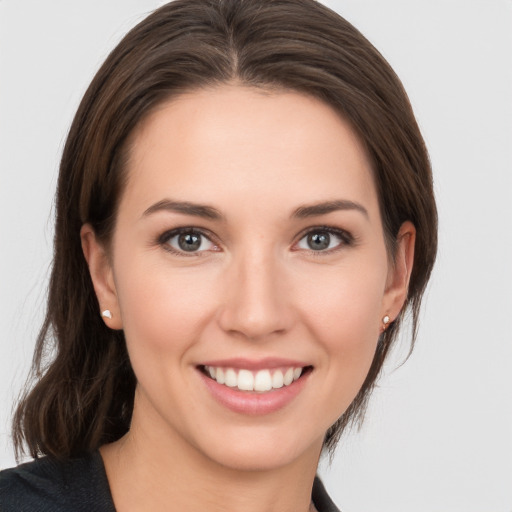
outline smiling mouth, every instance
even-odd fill
[[[242,391],[267,392],[289,386],[301,378],[312,370],[312,366],[298,367],[287,367],[271,369],[262,369],[257,371],[253,371],[246,369],[240,369],[202,365],[198,367],[202,373],[219,384]]]

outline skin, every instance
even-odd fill
[[[131,431],[118,442],[101,449],[117,510],[124,512],[141,510],[308,511],[311,489],[326,430],[345,411],[361,387],[372,361],[384,316],[396,317],[405,300],[414,251],[414,226],[405,222],[399,233],[395,262],[389,262],[370,162],[352,127],[326,104],[296,92],[267,92],[237,85],[226,86],[193,92],[166,102],[137,128],[128,166],[128,181],[121,200],[110,253],[98,242],[89,224],[82,227],[82,242],[101,309],[110,309],[113,319],[104,318],[109,327],[124,330],[131,361],[138,380]],[[313,367],[299,394],[283,408],[269,414],[253,416],[230,411],[211,397],[196,366],[204,362],[236,357],[258,360],[265,357],[293,358]],[[206,232],[200,252],[180,254],[176,237],[164,240],[162,234],[179,227],[192,227]],[[160,209],[146,214],[147,210],[164,199],[213,206],[223,218],[204,218],[193,214]],[[295,214],[300,207],[341,200],[360,205],[301,218]],[[314,252],[307,243],[307,232],[325,233],[324,225],[342,234],[331,233],[329,249]]]

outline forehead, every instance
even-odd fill
[[[377,204],[376,192],[372,176],[371,165],[363,146],[350,124],[328,105],[310,96],[290,91],[266,91],[248,87],[223,85],[219,87],[187,93],[164,103],[142,122],[134,134],[127,168],[128,182],[122,201],[136,199],[145,203],[161,199],[166,195],[177,198],[208,203],[218,201],[221,208],[228,206],[234,197],[266,203],[277,202],[283,206],[339,198],[368,202],[369,211]]]

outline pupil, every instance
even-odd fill
[[[199,248],[201,244],[201,240],[199,235],[189,233],[185,234],[181,234],[178,239],[178,244],[180,248],[184,251],[190,252],[195,251]]]
[[[330,243],[330,235],[327,233],[316,233],[308,235],[307,241],[309,246],[312,250],[322,250],[328,248]]]

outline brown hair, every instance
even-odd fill
[[[45,453],[62,458],[77,456],[121,437],[130,427],[136,379],[130,364],[122,331],[112,331],[104,325],[80,244],[80,227],[88,221],[99,236],[106,244],[112,236],[118,202],[123,188],[123,169],[129,150],[128,138],[135,128],[156,106],[183,91],[235,81],[249,86],[295,90],[323,100],[353,124],[372,159],[386,239],[391,250],[401,224],[410,219],[417,231],[414,264],[406,304],[412,312],[414,342],[422,296],[433,266],[437,245],[437,220],[428,155],[404,89],[394,72],[373,46],[349,22],[315,0],[176,0],[155,11],[128,33],[103,64],[90,85],[74,118],[62,156],[56,200],[56,223],[53,269],[50,282],[47,314],[37,342],[32,371],[36,384],[23,397],[14,416],[14,442],[19,456],[25,442],[33,458]],[[325,446],[332,449],[346,425],[362,417],[370,393],[400,326],[403,312],[381,336],[369,374],[351,406],[326,435]]]

